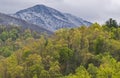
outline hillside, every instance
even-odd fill
[[[13,25],[22,27],[25,31],[25,29],[31,29],[29,30],[35,31],[40,33],[44,33],[45,32],[49,34],[53,33],[52,32],[42,27],[29,23],[21,19],[16,18],[8,15],[6,14],[0,13],[0,25],[8,26]]]
[[[120,76],[120,28],[112,26],[113,27],[106,26],[101,26],[98,24],[94,24],[91,26],[87,27],[83,26],[78,28],[68,29],[61,29],[57,31],[51,36],[46,38],[45,36],[35,37],[35,34],[32,34],[30,31],[26,30],[22,32],[17,28],[12,28],[8,30],[8,29],[1,26],[0,27],[0,78],[119,78]]]

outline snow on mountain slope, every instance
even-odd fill
[[[49,29],[49,30],[53,31],[57,30],[61,28],[71,28],[78,27],[84,25],[88,26],[92,24],[93,23],[91,23],[80,18],[72,15],[70,14],[63,13],[52,8],[48,7],[44,5],[37,5],[23,10],[21,10],[12,15],[12,16],[22,19],[26,21],[37,25],[42,26],[45,28]]]
[[[22,26],[20,27],[24,30],[27,29],[33,30],[31,31],[35,31],[42,34],[43,33],[51,34],[54,33],[44,28],[37,25],[32,24],[20,19],[10,16],[6,14],[0,13],[0,25],[7,26],[11,26],[13,25],[18,26]]]

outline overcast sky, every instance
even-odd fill
[[[82,18],[89,21],[93,22],[104,23],[107,19],[112,18],[117,19],[115,20],[120,21],[120,0],[0,0],[0,12],[9,14],[10,13],[14,13],[22,9],[23,9],[34,6],[34,5],[39,4],[43,4],[56,9],[60,11],[73,14]]]

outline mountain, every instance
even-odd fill
[[[23,10],[21,10],[12,15],[13,16],[24,20],[30,23],[37,24],[35,25],[43,26],[43,27],[53,31],[57,30],[61,28],[71,28],[78,27],[83,25],[88,26],[92,24],[92,23],[82,19],[82,18],[77,17],[71,14],[65,13],[63,13],[55,9],[48,7],[44,5],[37,5]]]
[[[49,34],[53,33],[52,32],[46,29],[36,25],[32,24],[20,19],[10,16],[6,14],[0,13],[0,25],[11,26],[11,25],[20,26],[23,28],[21,29],[29,29],[33,31],[35,31],[39,33],[44,33],[45,32]]]

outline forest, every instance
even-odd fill
[[[0,26],[0,78],[120,78],[120,28],[116,21],[112,19],[109,19],[104,25],[100,25],[97,23],[92,24],[91,26],[82,26],[78,28],[66,29],[62,29],[58,30],[53,34],[52,35],[42,34],[32,31],[29,29],[24,30],[23,31],[21,27],[13,26],[10,27],[6,26]]]

